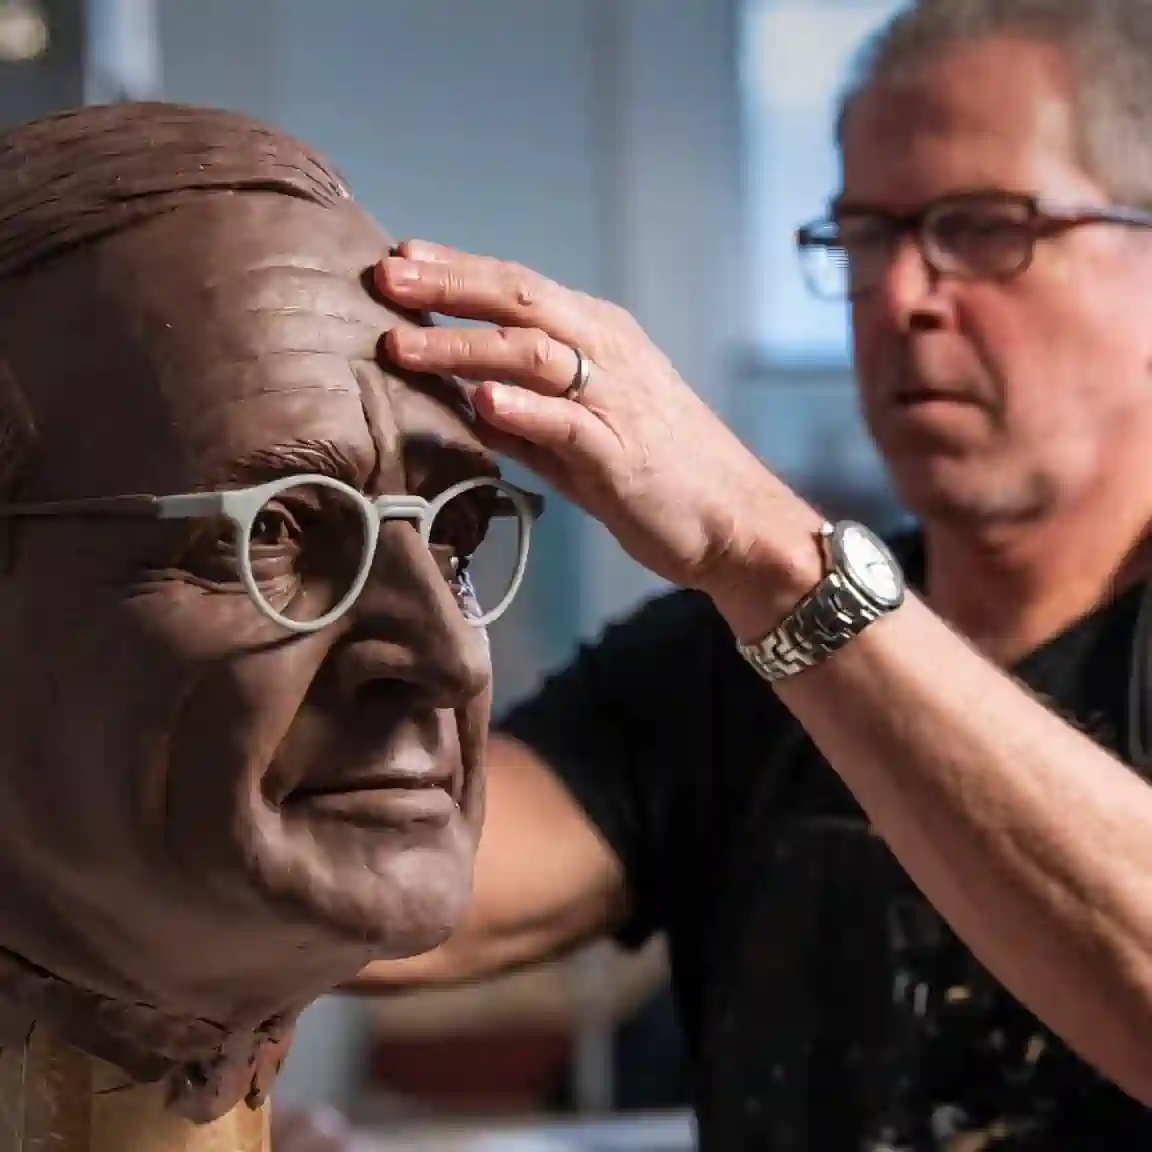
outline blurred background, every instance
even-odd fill
[[[630,310],[706,399],[775,469],[832,515],[853,515],[883,530],[899,516],[855,412],[844,309],[807,296],[792,251],[793,227],[822,211],[838,180],[831,130],[832,103],[854,50],[898,5],[892,0],[154,0],[0,0],[0,123],[10,124],[83,102],[160,98],[229,107],[256,115],[307,140],[342,167],[356,196],[394,236],[421,236],[523,262],[569,285],[613,299]],[[673,1149],[692,1147],[683,1066],[659,943],[637,956],[605,948],[485,986],[369,1002],[334,995],[310,1009],[278,1088],[277,1108],[337,1109],[353,1120],[363,1152],[422,1148]],[[499,708],[528,690],[584,638],[659,588],[594,525],[555,499],[536,536],[527,589],[493,632]]]

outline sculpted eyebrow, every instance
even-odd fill
[[[229,462],[214,476],[212,486],[258,484],[289,475],[305,473],[323,475],[359,488],[365,480],[363,470],[333,442],[322,440],[300,440],[271,446],[251,452]]]

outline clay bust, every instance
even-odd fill
[[[0,137],[0,525],[4,538],[0,627],[0,1045],[20,1042],[37,1021],[139,1081],[167,1080],[172,1107],[200,1121],[264,1097],[300,1009],[377,957],[417,954],[441,942],[465,908],[481,814],[491,664],[466,563],[492,516],[530,522],[533,503],[517,490],[484,482],[498,471],[475,437],[456,389],[444,381],[398,376],[377,363],[380,334],[404,319],[371,297],[365,274],[390,240],[352,199],[338,175],[304,146],[238,115],[163,105],[122,105],[69,112]],[[437,497],[462,487],[430,529]],[[320,478],[280,491],[279,479]]]

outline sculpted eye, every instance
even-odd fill
[[[300,527],[296,518],[282,504],[271,502],[263,507],[252,524],[250,542],[253,547],[282,547],[291,543],[299,537]]]
[[[484,541],[498,502],[498,491],[493,488],[475,488],[456,496],[441,508],[434,519],[430,532],[431,545],[448,549],[457,562],[466,565]]]

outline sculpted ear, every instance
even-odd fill
[[[8,362],[0,357],[0,503],[14,501],[16,493],[32,468],[38,435],[31,407]],[[0,576],[9,573],[14,558],[12,520],[0,516]]]

